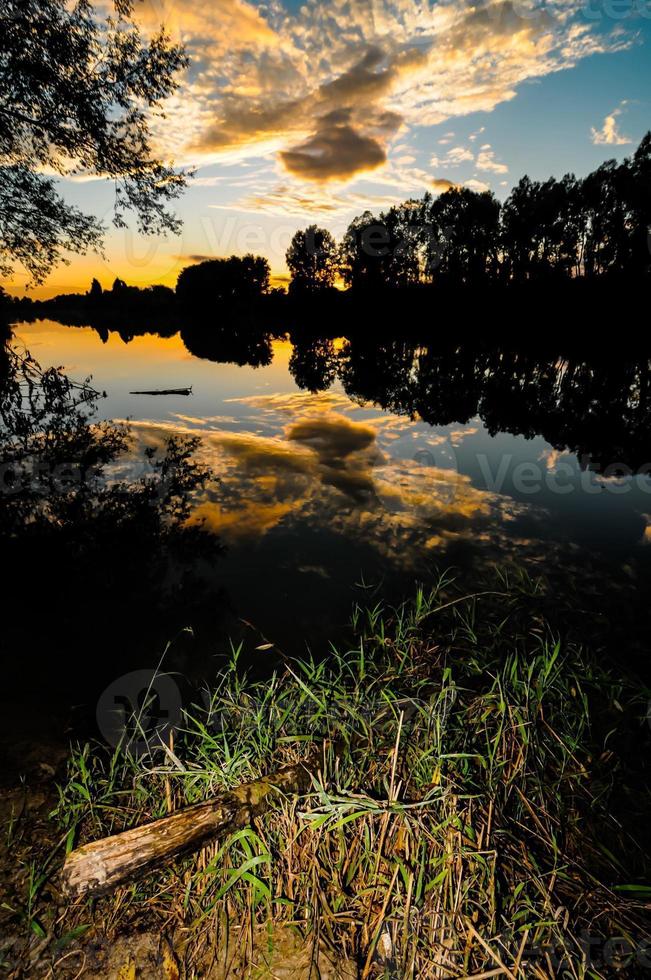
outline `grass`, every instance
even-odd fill
[[[203,975],[216,949],[225,963],[252,973],[261,935],[271,947],[280,928],[293,930],[315,958],[324,950],[359,976],[446,978],[502,976],[511,978],[639,976],[645,952],[639,945],[649,932],[647,857],[636,837],[636,814],[648,814],[645,790],[636,788],[626,760],[647,736],[645,692],[570,637],[560,638],[537,613],[545,588],[523,575],[503,573],[481,594],[462,596],[448,576],[398,609],[355,608],[349,648],[332,650],[326,659],[282,660],[273,677],[253,681],[242,668],[243,650],[236,648],[211,687],[188,708],[170,746],[153,745],[141,756],[86,745],[75,749],[54,816],[69,847],[155,818],[273,770],[322,746],[323,764],[310,793],[300,799],[282,798],[253,825],[95,903],[76,903],[57,926],[66,936],[87,925],[110,936],[145,922],[171,935],[187,977]]]

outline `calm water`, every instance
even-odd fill
[[[264,636],[291,650],[322,645],[347,621],[352,602],[368,599],[374,587],[393,600],[408,592],[415,578],[426,581],[438,568],[487,569],[514,559],[575,586],[579,580],[594,597],[628,586],[639,599],[646,596],[651,540],[651,478],[637,474],[648,454],[647,362],[586,365],[550,354],[529,357],[448,350],[442,354],[401,342],[379,345],[343,340],[293,343],[264,337],[236,346],[226,342],[198,345],[181,337],[136,336],[127,343],[117,334],[40,322],[18,326],[16,334],[43,366],[59,363],[75,379],[92,375],[94,385],[108,394],[99,407],[104,418],[130,418],[139,444],[157,445],[172,431],[201,435],[201,455],[218,477],[196,503],[196,512],[227,546],[211,571],[230,625],[244,618]],[[129,394],[134,389],[192,386],[192,396],[149,397]],[[621,464],[626,464],[634,475],[619,477]],[[152,651],[161,640],[152,629]]]

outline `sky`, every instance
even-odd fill
[[[34,297],[87,289],[93,276],[109,287],[116,275],[135,285],[174,284],[181,267],[197,259],[253,252],[269,258],[275,284],[286,281],[284,253],[295,230],[316,222],[340,237],[351,218],[367,209],[376,212],[405,199],[443,191],[452,183],[493,191],[501,200],[524,173],[539,179],[571,172],[582,176],[606,159],[628,156],[651,125],[651,0],[384,0],[248,0],[143,0],[138,15],[147,32],[164,23],[174,39],[185,43],[191,64],[166,108],[166,119],[152,122],[157,153],[197,172],[175,210],[185,222],[181,236],[147,239],[131,229],[107,232],[105,256],[71,257],[71,264],[58,267]],[[64,197],[110,222],[113,188],[103,180],[62,181]],[[12,291],[22,294],[27,277],[16,274]]]

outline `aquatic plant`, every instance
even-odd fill
[[[643,815],[648,798],[624,763],[627,740],[646,738],[644,691],[619,675],[573,639],[556,636],[536,612],[542,584],[504,571],[488,589],[473,595],[457,594],[449,576],[397,609],[355,607],[351,643],[322,659],[283,659],[271,677],[253,680],[241,669],[241,646],[197,702],[186,709],[183,723],[168,745],[152,743],[137,757],[120,748],[113,753],[89,744],[75,748],[55,814],[69,846],[115,832],[204,799],[320,749],[322,762],[309,793],[297,799],[279,796],[272,809],[249,826],[94,904],[79,902],[65,916],[66,930],[87,922],[111,935],[144,918],[166,926],[189,977],[209,958],[256,973],[261,938],[271,957],[274,935],[290,927],[313,952],[314,964],[325,954],[356,975],[439,977],[606,977],[644,958],[646,854],[635,836],[636,808]]]

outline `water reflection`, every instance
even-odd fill
[[[270,436],[205,432],[203,443],[205,456],[213,461],[218,456],[219,483],[205,493],[196,510],[194,521],[206,521],[227,543],[255,539],[283,525],[283,533],[290,534],[302,525],[320,528],[323,537],[343,534],[348,539],[352,558],[354,541],[375,552],[374,564],[391,554],[403,566],[413,567],[423,558],[423,551],[457,532],[480,514],[488,515],[493,496],[472,486],[467,476],[410,458],[401,459],[386,449],[392,446],[394,420],[386,418],[386,425],[357,422],[327,408],[307,408],[298,395],[292,411],[302,417],[287,423],[284,412],[292,412],[291,398],[270,397],[257,399],[257,407],[277,434]],[[421,449],[436,442],[425,435],[417,441]]]
[[[339,377],[347,394],[357,402],[372,402],[387,411],[423,420],[435,427],[479,417],[491,435],[506,432],[532,438],[540,435],[557,450],[569,449],[585,465],[614,475],[619,465],[636,471],[650,464],[651,373],[649,360],[604,356],[582,360],[558,354],[486,349],[482,346],[465,345],[446,350],[401,341],[377,343],[366,340],[348,340],[339,351],[325,350],[319,371],[320,346],[296,344],[290,367],[298,386],[319,391],[312,378]],[[310,369],[301,374],[306,359]]]
[[[215,592],[225,590],[234,613],[253,621],[287,647],[294,637],[319,645],[346,619],[360,582],[381,584],[384,594],[396,598],[417,578],[426,580],[441,565],[476,571],[514,560],[558,579],[559,587],[612,596],[628,589],[644,605],[651,568],[651,480],[646,474],[650,402],[648,358],[538,346],[494,349],[482,341],[391,339],[354,335],[345,339],[297,334],[290,341],[241,325],[194,324],[169,339],[138,338],[125,347],[114,334],[101,346],[89,331],[50,327],[53,349],[65,351],[71,335],[69,363],[79,373],[93,373],[109,394],[111,415],[132,415],[138,443],[156,447],[171,431],[201,436],[201,457],[219,476],[195,500],[191,522],[211,530],[228,548],[212,571]],[[128,390],[192,384],[192,399],[129,399]]]
[[[480,419],[489,435],[504,433],[542,438],[556,450],[573,452],[582,467],[590,467],[612,477],[621,468],[637,471],[651,466],[649,427],[651,420],[651,362],[647,356],[606,347],[548,345],[526,336],[515,345],[503,346],[475,337],[455,343],[446,334],[426,343],[414,339],[377,337],[364,330],[343,341],[301,330],[292,332],[288,370],[298,388],[313,394],[340,387],[352,402],[364,405],[369,402],[387,412],[422,420],[434,427]],[[284,334],[249,323],[189,321],[180,327],[179,337],[190,356],[217,363],[260,368],[273,364],[275,339]],[[94,328],[104,343],[113,333],[126,343],[153,330],[119,324],[109,329],[103,324]],[[159,335],[165,339],[175,332],[168,326]]]
[[[204,325],[188,325],[181,330],[181,337],[188,352],[196,357],[223,363],[231,363],[236,365],[257,367],[269,365],[273,358],[271,334],[248,330],[245,326],[216,327],[207,331]]]

